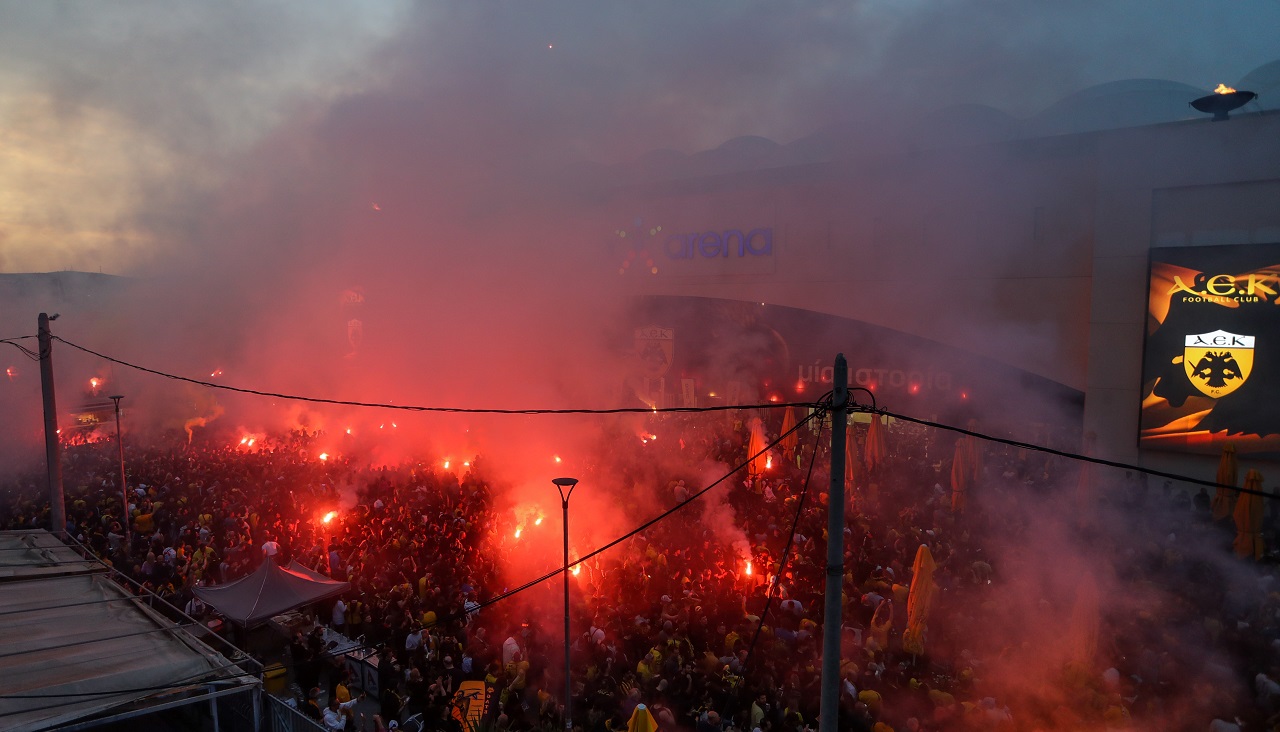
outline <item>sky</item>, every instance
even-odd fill
[[[0,273],[76,270],[143,276],[198,267],[206,256],[239,257],[237,244],[210,234],[226,224],[228,199],[283,180],[368,181],[408,143],[426,157],[455,194],[481,199],[528,185],[530,172],[583,159],[616,164],[661,147],[692,153],[741,135],[760,135],[785,143],[828,125],[870,114],[917,114],[961,103],[981,103],[1024,117],[1093,84],[1132,78],[1168,79],[1207,89],[1280,58],[1280,1],[1027,3],[1008,0],[687,3],[557,2],[412,3],[395,0],[340,3],[28,2],[0,1]],[[280,179],[265,184],[260,166],[267,159]]]

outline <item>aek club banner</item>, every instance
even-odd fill
[[[1269,407],[1276,394],[1280,394],[1280,244],[1152,249],[1149,280],[1147,333],[1144,356],[1140,443],[1143,447],[1212,453],[1231,442],[1242,452],[1280,452],[1280,412]]]

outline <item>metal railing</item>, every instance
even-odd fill
[[[324,727],[280,699],[270,694],[264,694],[265,719],[264,732],[314,732],[318,730],[324,732]]]

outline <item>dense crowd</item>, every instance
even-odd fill
[[[949,482],[953,438],[898,423],[888,428],[889,455],[874,471],[857,465],[846,503],[840,722],[841,730],[943,730],[1208,729],[1211,720],[1243,719],[1249,729],[1278,729],[1280,605],[1269,564],[1245,563],[1229,555],[1231,532],[1210,520],[1207,495],[1152,488],[1138,478],[1095,475],[1088,511],[1047,521],[1045,508],[1078,499],[1077,465],[1037,453],[987,446],[965,509],[958,513]],[[288,653],[304,711],[370,729],[415,717],[431,728],[458,732],[450,702],[464,681],[483,681],[493,690],[487,724],[498,730],[552,729],[564,726],[559,578],[508,599],[490,602],[519,581],[508,567],[522,546],[511,534],[512,508],[481,455],[461,475],[416,464],[375,469],[344,458],[317,460],[313,435],[297,430],[253,445],[197,439],[127,446],[129,507],[122,507],[117,464],[101,443],[70,446],[64,454],[68,532],[142,586],[195,615],[210,612],[190,592],[195,585],[228,583],[253,570],[269,553],[352,583],[352,592],[316,610],[321,621],[377,650],[381,713],[375,717],[343,715],[354,688],[314,635],[291,638]],[[584,565],[573,579],[573,723],[586,732],[618,731],[643,703],[663,730],[794,732],[817,728],[826,553],[825,448],[810,479],[812,424],[798,447],[775,446],[769,470],[737,473],[717,489],[732,513],[713,516],[693,504]],[[624,484],[651,493],[650,505],[674,507],[702,487],[695,473],[657,466],[741,463],[748,456],[750,421],[698,416],[662,417],[664,460],[657,461],[621,428],[601,430],[601,449]],[[914,558],[923,544],[936,563],[934,600],[923,650],[903,646]],[[48,507],[35,477],[3,485],[0,521],[10,529],[48,525]],[[1077,574],[1055,574],[1038,540],[1049,533],[1065,555],[1080,553],[1104,596],[1090,607]],[[765,427],[776,436],[781,415],[768,414]],[[1027,613],[1045,615],[1044,624],[1025,623]],[[1055,588],[1045,577],[1070,577]]]

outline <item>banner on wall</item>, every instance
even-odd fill
[[[1280,388],[1280,244],[1153,249],[1150,257],[1147,329],[1144,356],[1140,429],[1141,447],[1205,453],[1218,453],[1226,442],[1243,452],[1280,452],[1280,413],[1268,405]]]

